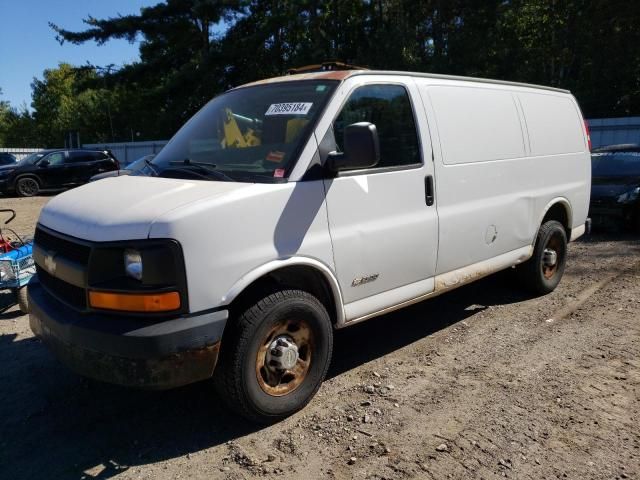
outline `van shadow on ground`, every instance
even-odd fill
[[[16,334],[0,336],[0,459],[0,478],[36,478],[44,474],[48,478],[110,478],[125,469],[183,456],[209,448],[251,433],[261,428],[236,417],[221,405],[207,382],[165,392],[148,392],[126,389],[80,378],[56,362],[42,344],[34,338],[15,340]],[[507,284],[507,272],[485,279],[438,298],[371,320],[336,333],[333,363],[329,375],[334,377],[376,358],[383,356],[475,314],[479,309],[467,309],[470,305],[479,304],[485,306],[517,302],[527,298]],[[11,321],[11,313],[0,315],[0,323]],[[89,468],[93,475],[84,474]]]

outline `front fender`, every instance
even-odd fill
[[[345,321],[343,302],[341,291],[336,277],[332,270],[322,262],[316,259],[308,257],[297,256],[284,259],[273,260],[262,265],[248,272],[240,278],[222,298],[222,303],[226,305],[230,304],[237,296],[258,279],[272,272],[286,267],[297,266],[306,266],[314,269],[322,275],[330,286],[336,308],[336,325],[338,328],[344,325]]]

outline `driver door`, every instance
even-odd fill
[[[375,124],[378,132],[381,158],[374,168],[339,172],[335,178],[325,180],[326,199],[336,272],[343,296],[347,321],[361,318],[369,314],[433,291],[437,252],[438,220],[433,195],[433,176],[434,172],[426,120],[413,112],[425,112],[420,106],[420,97],[409,79],[406,84],[394,83],[368,83],[352,87],[331,126],[336,149],[341,152],[344,130],[347,125],[363,121]],[[431,186],[431,198],[427,199],[428,193],[429,181]]]
[[[56,188],[64,184],[66,176],[65,172],[67,167],[67,154],[63,151],[58,152],[52,152],[41,159],[38,163],[38,175],[42,182],[42,188]]]

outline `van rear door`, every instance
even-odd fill
[[[434,120],[434,144],[440,233],[437,274],[443,274],[491,260],[496,266],[503,262],[515,264],[528,258],[546,209],[556,201],[571,205],[573,219],[585,218],[588,201],[589,162],[581,119],[573,100],[568,93],[543,89],[466,81],[421,81],[420,88],[430,122]]]

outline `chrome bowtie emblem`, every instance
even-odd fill
[[[55,254],[46,254],[44,260],[44,266],[48,273],[49,273],[54,276],[56,269],[57,265],[55,259]]]

